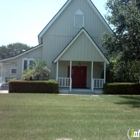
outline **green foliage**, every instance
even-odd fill
[[[111,60],[111,64],[109,65],[111,65],[110,69],[112,73],[113,81],[122,82],[127,82],[125,81],[129,82],[127,81],[132,82],[138,82],[139,78],[140,71],[139,73],[140,67],[140,62],[138,61],[127,61],[127,62],[121,59],[121,54],[122,56],[121,52],[117,57]]]
[[[113,55],[114,51],[116,53],[119,53],[117,52],[118,50],[116,48],[117,44],[116,46],[116,39],[114,35],[110,34],[109,34],[105,32],[103,35],[102,40],[102,45],[106,50],[107,51],[106,54],[109,58]]]
[[[31,78],[32,76],[33,78],[34,72],[35,71],[31,70],[27,71],[29,70],[25,70],[24,72],[23,70],[22,79],[26,80],[30,80]]]
[[[106,33],[104,33],[102,40],[102,46],[107,50],[107,54],[110,58],[112,56],[116,58],[111,62],[111,70],[113,74],[113,77],[114,81],[138,81],[139,77],[140,69],[140,18],[140,9],[139,2],[134,0],[108,0],[106,6],[107,12],[108,10],[108,14],[106,17],[107,20],[110,25],[111,27],[112,25],[113,32],[112,34]]]
[[[140,84],[136,83],[107,83],[104,85],[104,89],[102,90],[104,90],[104,94],[127,94],[125,95],[130,94],[134,94],[139,95],[140,93]]]
[[[3,59],[15,56],[28,50],[29,48],[30,50],[30,46],[26,45],[27,44],[17,43],[12,43],[14,44],[10,44],[6,46],[2,45],[4,46],[0,46],[0,59]]]
[[[106,82],[114,82],[114,78],[113,80],[114,77],[113,74],[114,74],[112,70],[113,65],[112,64],[111,62],[107,69],[106,74]]]
[[[139,80],[139,84],[140,82],[140,61],[135,61],[135,63],[133,63],[132,67],[134,68],[132,69],[135,77],[136,78]]]
[[[107,96],[102,95],[96,96],[84,95],[72,96],[70,95],[66,96],[50,95],[42,94],[44,95],[36,94],[22,94],[22,96],[17,94],[7,94],[9,95],[0,94],[0,140],[56,140],[64,138],[70,138],[73,140],[128,140],[127,135],[127,130],[132,127],[136,130],[140,130],[140,125],[139,121],[140,115],[140,96]]]
[[[6,77],[5,80],[6,83],[9,83],[11,81],[16,80],[16,78]]]
[[[124,61],[139,60],[140,60],[140,14],[139,9],[136,4],[134,0],[108,0],[107,5],[106,3],[106,8],[108,12],[108,14],[106,17],[107,20],[110,25],[111,26],[112,26],[114,33],[112,34],[105,33],[103,37],[103,47],[107,50],[108,54],[113,53],[115,52],[116,54],[121,53],[122,53],[122,58]]]
[[[17,80],[13,80],[9,82],[9,93],[59,93],[58,81],[57,83],[55,80],[41,81],[31,81]]]
[[[35,61],[31,63],[30,66],[30,70],[26,70],[23,72],[22,79],[24,79],[28,80],[32,77],[36,77],[38,81],[40,78],[41,77],[45,77],[49,78],[50,72],[51,72],[47,67],[47,65],[45,61],[39,61],[41,62],[37,61]]]

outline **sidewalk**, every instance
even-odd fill
[[[0,94],[8,94],[8,90],[0,90]]]

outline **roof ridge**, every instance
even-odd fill
[[[59,16],[60,14],[61,16],[61,14],[66,8],[70,3],[72,0],[67,0],[66,2],[61,8],[50,21],[43,29],[39,34],[38,36],[38,40],[40,43],[41,39],[41,38],[44,33],[42,32],[46,32],[48,28],[52,25]],[[91,0],[87,0],[87,1],[91,7],[97,14],[97,17],[98,15],[101,20],[110,31],[111,32],[113,33],[113,31],[109,25],[99,11]]]
[[[96,46],[96,45],[100,52],[102,53],[102,54],[105,58],[107,60],[107,63],[109,63],[109,61],[105,54],[103,52],[95,41],[91,36],[86,30],[83,26],[77,33],[70,41],[66,46],[57,56],[53,61],[54,64],[56,60],[59,59],[59,57],[61,57],[61,55],[63,52],[67,51],[68,48],[67,48],[74,40],[77,36],[79,37],[82,32],[84,31],[85,33],[87,33],[87,35],[90,37],[91,40],[93,41],[93,43],[95,43]],[[80,35],[78,36],[78,34]],[[84,30],[82,31],[82,30]],[[81,32],[81,33],[80,33]],[[80,34],[79,33],[80,33]]]
[[[65,7],[68,2],[71,2],[71,0],[67,0],[64,4],[60,9],[53,17],[48,23],[41,31],[38,35],[38,40],[39,38],[39,37],[41,34],[45,29],[46,27],[47,29],[47,25],[48,27],[50,23],[54,20],[61,10]]]

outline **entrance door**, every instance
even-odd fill
[[[87,71],[87,67],[85,66],[79,66],[81,67],[77,66],[72,66],[72,87],[77,88],[86,88],[86,83]],[[68,75],[69,77],[69,73],[70,67],[68,67]]]

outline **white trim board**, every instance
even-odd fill
[[[87,0],[89,4],[98,16],[107,28],[110,32],[110,33],[114,33],[113,32],[111,28],[105,20],[104,18],[101,14],[96,7],[92,2],[91,0]]]
[[[84,33],[93,45],[102,57],[108,65],[109,63],[109,61],[102,52],[97,45],[92,39],[89,35],[85,30],[83,27],[81,30],[77,35],[68,45],[57,57],[58,58],[54,58],[56,59],[52,62],[55,63],[62,57],[62,56],[71,46],[77,39],[82,33]]]
[[[50,27],[56,20],[63,12],[71,2],[73,0],[68,0],[66,3],[59,11],[52,19],[46,26],[39,34],[38,37],[39,43],[41,43],[40,40],[41,42],[41,38]]]
[[[10,68],[10,74],[17,74],[17,67],[13,68]],[[12,73],[12,69],[16,69],[16,73]]]
[[[80,30],[83,26],[84,28],[84,21],[85,23],[84,18],[84,13],[79,9],[74,15],[74,28],[79,28]],[[82,26],[78,26],[80,27],[76,26],[76,16],[82,16]]]
[[[64,11],[69,5],[72,1],[73,0],[68,0],[65,4],[58,12],[52,19],[44,28],[40,33],[39,32],[38,39],[39,43],[41,43],[41,38],[45,33],[57,19]],[[101,20],[103,23],[107,28],[110,32],[111,33],[113,33],[112,29],[110,27],[103,17],[100,13],[96,7],[92,2],[91,0],[87,0],[87,1],[92,8]]]
[[[15,59],[26,54],[39,48],[43,46],[43,44],[42,44],[40,45],[39,45],[29,50],[28,50],[25,52],[13,57],[0,60],[0,62],[8,61],[14,59]]]
[[[35,61],[35,59],[33,58],[23,58],[22,61],[22,73],[24,70],[24,61],[27,60],[27,70],[29,70],[29,67],[30,61]]]

